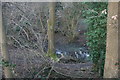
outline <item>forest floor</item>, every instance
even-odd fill
[[[13,68],[12,68],[16,78],[35,78],[35,76],[40,77],[38,78],[45,77],[50,71],[50,66],[43,66],[47,64],[42,58],[40,55],[40,54],[39,50],[30,49],[26,48],[22,49],[23,48],[15,48],[11,46],[9,47],[8,45],[8,52],[10,56],[10,59],[11,63],[17,65]],[[68,64],[62,63],[55,63],[53,68],[55,68],[50,72],[52,73],[48,76],[51,78],[97,78],[99,77],[97,72],[93,72],[93,68],[92,70],[93,65],[92,62],[86,62],[84,63],[66,63]],[[59,49],[63,51],[73,51],[73,50],[75,51],[79,49],[81,46],[82,48],[81,44],[80,44],[76,42],[72,42],[74,43],[64,44],[60,45],[60,44],[56,46]]]
[[[16,48],[12,46],[8,46],[8,51],[11,63],[16,65],[15,67],[11,67],[13,72],[14,73],[16,78],[35,78],[35,77],[39,78],[47,76],[48,74],[50,78],[97,78],[99,77],[97,72],[93,72],[93,65],[91,61],[83,63],[76,63],[72,62],[68,63],[62,63],[60,62],[54,63],[53,70],[51,72],[50,71],[51,69],[51,68],[48,64],[47,66],[48,62],[47,64],[43,58],[42,58],[40,53],[39,50],[32,49],[26,48]],[[57,35],[56,38],[57,38],[56,41],[58,38],[58,43],[57,41],[55,47],[60,50],[68,52],[75,51],[79,49],[80,48],[86,48],[88,47],[84,46],[85,42],[85,40],[81,40],[81,39],[85,39],[83,37],[85,36],[81,35],[79,38],[79,39],[74,42],[70,43],[67,43],[67,42],[64,37],[65,36]],[[58,44],[61,43],[63,44]],[[49,71],[50,73],[51,74],[49,74]],[[1,52],[0,54],[1,56]],[[1,71],[1,67],[0,69]],[[80,39],[80,42],[79,40]]]
[[[40,78],[43,77],[45,77],[49,72],[51,70],[49,66],[43,66],[47,64],[40,55],[39,52],[40,54],[39,50],[30,49],[24,48],[25,49],[17,48],[8,47],[9,50],[8,51],[10,55],[10,57],[11,63],[17,65],[15,66],[17,67],[13,68],[13,72],[17,78],[34,78],[36,76]],[[55,63],[50,75],[48,76],[54,78],[56,77],[59,78],[99,78],[98,73],[92,71],[94,70],[92,68],[93,66],[92,62],[86,62],[84,63],[66,63],[68,64],[62,63]],[[72,42],[74,43],[64,44],[60,45],[60,44],[56,46],[59,49],[63,51],[71,51],[75,50],[74,51],[78,50],[81,46],[82,45],[76,42]]]
[[[24,49],[25,50],[19,49],[15,49],[13,50],[9,50],[10,57],[12,64],[16,64],[16,66],[17,67],[13,68],[13,70],[16,75],[16,77],[21,78],[21,77],[24,78],[29,78],[33,77],[37,75],[41,76],[45,76],[47,73],[48,75],[48,73],[50,69],[47,70],[47,67],[46,70],[48,71],[41,71],[44,67],[46,67],[42,65],[46,64],[43,59],[39,56],[38,57],[38,53],[37,51]],[[55,63],[53,68],[54,68],[52,72],[51,73],[50,77],[55,78],[53,77],[62,78],[96,78],[98,77],[98,73],[92,71],[92,66],[94,65],[90,62],[85,62],[87,63],[66,63],[68,64],[62,63]],[[40,70],[41,72],[42,73],[38,74]],[[47,66],[48,68],[50,67],[48,66]]]

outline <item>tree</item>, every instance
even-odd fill
[[[119,68],[120,65],[117,65],[118,62],[119,64],[120,54],[120,48],[119,50],[120,46],[120,42],[119,44],[120,37],[117,35],[120,35],[119,28],[120,27],[119,24],[118,19],[120,19],[120,2],[109,2],[108,7],[108,19],[107,23],[108,21],[107,26],[107,36],[106,51],[106,57],[105,61],[104,74],[104,78],[118,78],[120,77]]]
[[[4,70],[5,78],[12,78],[13,77],[12,74],[11,69],[10,71],[9,60],[7,49],[6,42],[7,42],[6,39],[5,31],[5,27],[2,26],[2,2],[0,2],[0,43],[2,56],[3,58],[2,62],[4,63],[3,66]]]
[[[54,52],[55,52],[54,41],[54,32],[55,18],[55,2],[50,2],[49,5],[49,18],[47,22],[48,24],[48,29],[47,33],[48,37],[48,55],[51,57],[55,57]]]
[[[63,19],[59,22],[63,25],[60,26],[64,26],[60,28],[60,30],[62,33],[63,35],[64,33],[67,38],[68,42],[72,42],[77,38],[79,34],[78,30],[79,28],[78,27],[80,23],[81,16],[84,5],[83,3],[79,2],[73,2],[71,3],[65,3],[63,4],[62,2],[62,6],[65,7],[61,10],[62,14],[61,13],[60,18]]]

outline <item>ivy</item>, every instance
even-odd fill
[[[1,66],[8,67],[14,67],[12,68],[16,67],[16,64],[12,64],[8,61],[2,60],[0,63],[1,64],[3,65]]]
[[[85,18],[86,24],[87,22],[89,26],[87,32],[84,34],[88,37],[86,38],[87,40],[87,44],[89,48],[90,54],[91,57],[93,62],[95,65],[94,69],[97,71],[99,71],[100,69],[101,73],[99,73],[103,76],[104,67],[104,63],[106,48],[106,34],[107,18],[107,14],[101,12],[106,9],[107,11],[107,3],[105,2],[103,3],[94,3],[96,4],[90,3],[85,3],[88,7],[89,9],[83,11],[83,18]]]

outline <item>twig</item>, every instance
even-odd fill
[[[49,78],[54,66],[52,66],[48,74],[47,79]]]
[[[41,13],[40,15],[40,22],[42,27],[43,33],[45,31],[44,28],[41,16]]]
[[[60,72],[59,73],[56,69],[52,69],[57,73],[68,77],[72,77],[70,75],[64,74]],[[73,78],[75,78],[74,76]]]
[[[27,33],[24,28],[19,25],[19,24],[12,20],[12,22],[16,23],[14,24],[21,28],[26,35],[26,36],[29,41],[29,37]]]
[[[17,39],[15,39],[12,35],[11,38],[15,40],[20,46],[22,48],[23,47]]]
[[[36,74],[34,78],[38,78],[37,77],[41,72],[47,68],[48,68],[50,67],[46,67],[46,66]]]

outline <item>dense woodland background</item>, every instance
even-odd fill
[[[41,2],[36,3],[34,2],[3,2],[2,5],[2,13],[3,25],[5,28],[6,39],[7,43],[6,47],[8,51],[9,61],[5,61],[4,59],[1,63],[5,66],[9,66],[12,71],[13,72],[9,74],[14,74],[14,77],[25,78],[43,78],[41,79],[48,78],[92,78],[103,77],[104,67],[105,62],[106,44],[107,19],[108,9],[108,3],[106,2],[57,2],[53,3]],[[4,74],[3,77],[5,76]]]

